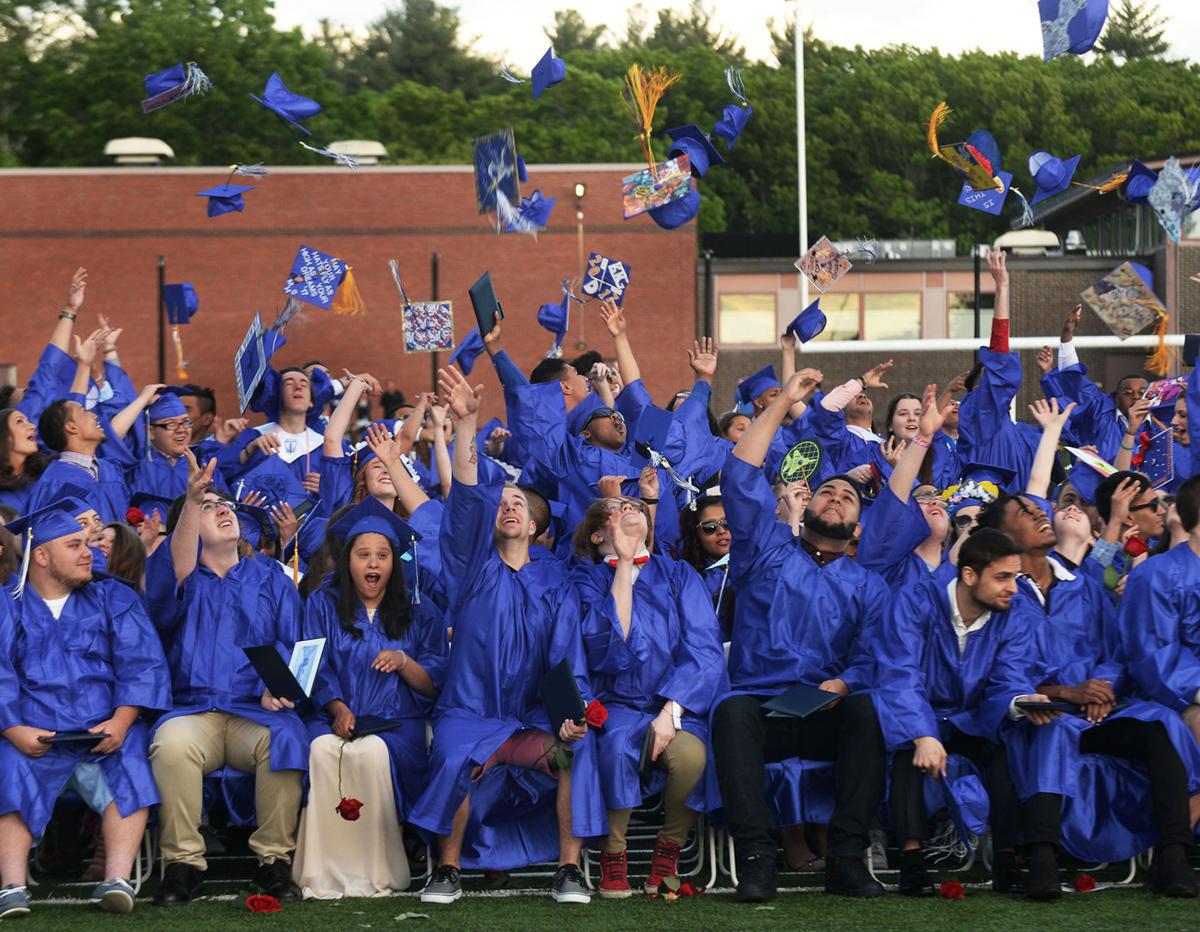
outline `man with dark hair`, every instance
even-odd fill
[[[1114,612],[1103,588],[1089,576],[1071,572],[1049,554],[1056,542],[1054,527],[1042,507],[1030,496],[1016,495],[1000,499],[980,513],[980,524],[1006,534],[1023,550],[1018,589],[1012,611],[1029,629],[1035,649],[1028,668],[1041,694],[1076,705],[1082,715],[1063,716],[1046,729],[1009,728],[1003,733],[1018,793],[1032,812],[1025,839],[1031,850],[1026,895],[1039,900],[1060,896],[1057,851],[1060,842],[1078,857],[1116,860],[1112,851],[1138,853],[1149,839],[1158,839],[1150,888],[1170,896],[1196,896],[1198,884],[1187,862],[1192,842],[1188,797],[1200,787],[1200,748],[1183,722],[1164,705],[1131,698]],[[1144,820],[1144,806],[1121,811],[1120,818],[1105,819],[1107,813],[1094,811],[1097,803],[1148,797],[1152,802],[1153,820]],[[1103,755],[1138,762],[1148,775],[1101,761],[1102,766],[1086,767],[1083,755]],[[1093,828],[1102,820],[1107,826],[1101,838],[1094,838]],[[1092,780],[1101,784],[1093,789],[1085,785]]]
[[[1095,497],[1098,513],[1106,523],[1112,521],[1114,493],[1128,480],[1137,484],[1138,492],[1129,504],[1123,522],[1122,532],[1131,527],[1136,528],[1138,535],[1148,541],[1158,537],[1164,530],[1165,510],[1148,477],[1140,472],[1122,470],[1105,477],[1097,486]]]
[[[200,444],[214,435],[214,424],[216,420],[216,399],[214,389],[191,383],[184,385],[179,393],[182,402],[192,423],[190,443],[194,445]]]
[[[761,468],[773,437],[789,408],[821,380],[821,373],[808,369],[797,372],[743,435],[726,460],[721,488],[732,538],[729,581],[738,591],[728,666],[733,694],[719,701],[713,716],[712,735],[716,769],[727,821],[737,849],[738,901],[757,902],[774,898],[776,849],[764,787],[766,763],[795,757],[837,761],[836,803],[829,830],[829,854],[825,891],[855,897],[881,896],[884,888],[870,876],[863,861],[871,820],[883,793],[885,754],[870,688],[874,683],[878,628],[888,592],[881,578],[846,557],[862,511],[859,492],[845,476],[833,476],[815,488],[799,535],[775,519],[775,499]],[[801,719],[768,717],[762,703],[798,683],[842,696],[836,706]]]
[[[38,430],[43,443],[60,454],[46,469],[35,485],[29,504],[29,511],[35,511],[57,500],[62,485],[75,485],[87,492],[86,503],[95,509],[105,523],[123,520],[128,506],[129,494],[124,471],[110,460],[98,457],[97,453],[106,435],[99,416],[93,411],[87,411],[79,401],[59,399],[48,405],[39,419]]]

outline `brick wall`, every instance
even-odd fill
[[[304,243],[349,261],[368,308],[367,316],[343,319],[311,307],[304,322],[291,325],[277,363],[297,364],[316,356],[340,374],[342,366],[392,379],[408,394],[431,386],[430,355],[402,353],[400,302],[386,262],[397,258],[410,300],[430,298],[432,252],[440,255],[440,298],[454,300],[457,337],[461,339],[474,324],[466,288],[488,269],[507,313],[504,342],[519,367],[527,373],[546,352],[553,337],[535,324],[538,306],[560,297],[559,280],[576,275],[579,268],[573,185],[586,183],[584,248],[623,260],[633,268],[626,304],[630,329],[651,393],[664,401],[689,374],[681,341],[695,332],[695,225],[664,232],[647,217],[622,220],[619,179],[636,165],[530,166],[530,184],[558,202],[548,228],[536,240],[519,234],[497,235],[475,208],[473,175],[467,167],[414,167],[273,169],[246,198],[246,212],[209,219],[196,192],[226,180],[222,169],[0,170],[0,195],[6,207],[0,219],[0,313],[5,324],[0,364],[16,364],[18,383],[26,383],[61,307],[71,273],[78,264],[89,269],[88,300],[77,329],[89,333],[99,313],[124,330],[119,346],[122,362],[138,385],[157,378],[157,260],[166,257],[168,282],[193,281],[201,301],[200,312],[182,332],[192,380],[217,389],[220,413],[231,417],[236,410],[232,357],[256,311],[268,325],[285,300],[281,290],[298,246]],[[568,358],[590,345],[610,356],[612,345],[593,302],[581,312],[576,304],[564,350]],[[486,360],[475,371],[486,387],[485,415],[503,414],[498,384]],[[166,380],[174,381],[174,355],[168,334]]]

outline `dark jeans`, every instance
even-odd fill
[[[713,716],[712,735],[716,769],[728,827],[741,854],[774,854],[776,846],[771,834],[771,818],[765,795],[765,763],[794,758],[837,762],[835,810],[829,826],[829,852],[838,857],[861,857],[869,842],[869,824],[882,796],[886,755],[874,706],[869,694],[855,694],[840,701],[834,708],[814,713],[807,718],[767,717],[761,706],[765,697],[733,696],[720,703]]]

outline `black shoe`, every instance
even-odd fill
[[[1025,884],[1025,873],[1018,864],[1015,855],[1011,852],[996,853],[992,868],[992,888],[995,893],[1011,895],[1023,895]]]
[[[776,892],[776,874],[773,854],[760,854],[737,856],[738,883],[734,898],[740,902],[765,902],[774,899]]]
[[[846,857],[828,856],[825,880],[825,893],[858,898],[872,898],[884,895],[884,886],[871,876],[862,857]]]
[[[203,872],[191,865],[177,862],[166,865],[163,879],[152,900],[155,906],[175,906],[184,905],[200,894],[203,888]]]
[[[1029,870],[1025,880],[1024,895],[1027,900],[1048,901],[1061,898],[1062,892],[1056,852],[1053,845],[1043,843],[1032,845],[1029,862]]]
[[[1149,891],[1163,896],[1185,898],[1195,898],[1200,891],[1196,875],[1188,862],[1186,846],[1179,844],[1156,849],[1146,884]]]
[[[274,897],[281,902],[291,902],[298,901],[302,898],[301,889],[293,882],[290,866],[287,862],[276,860],[272,862],[261,864],[254,875],[253,883],[266,894]]]
[[[898,889],[899,895],[913,897],[931,897],[936,895],[937,891],[924,861],[923,853],[919,850],[901,852],[901,868]]]

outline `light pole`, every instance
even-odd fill
[[[806,161],[806,138],[804,78],[804,29],[802,23],[802,0],[796,0],[794,32],[795,36],[795,65],[797,140],[797,174],[799,229],[799,247],[798,256],[803,256],[809,247],[808,234]],[[798,272],[801,310],[808,306],[809,284],[806,275]]]
[[[583,200],[586,194],[587,188],[585,182],[577,182],[574,186],[574,193],[576,201],[577,247],[577,277],[572,287],[582,281],[584,273],[584,221]],[[576,348],[581,351],[586,349],[585,328],[585,316],[582,312],[577,315],[579,322],[578,342]]]

